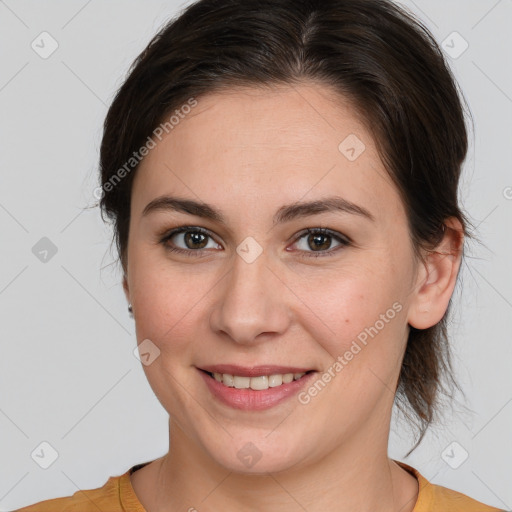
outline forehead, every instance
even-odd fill
[[[134,184],[134,202],[141,198],[138,208],[144,208],[143,202],[165,193],[189,196],[193,195],[205,202],[217,204],[227,211],[231,202],[261,208],[264,195],[266,204],[275,203],[276,209],[281,203],[296,201],[302,198],[310,200],[335,192],[354,202],[371,205],[376,214],[387,207],[396,208],[397,192],[381,162],[374,142],[354,108],[347,100],[327,87],[313,84],[266,88],[241,88],[208,94],[199,98],[195,107],[181,119],[144,159],[138,169]]]
[[[336,158],[340,156],[339,144],[350,134],[356,134],[365,145],[369,153],[374,153],[374,142],[363,126],[356,111],[348,101],[325,86],[310,84],[252,88],[239,88],[205,95],[198,100],[198,104],[172,131],[173,137],[169,137],[169,146],[187,153],[191,162],[212,155],[220,159],[224,156],[243,159],[250,152],[251,160],[247,159],[246,165],[255,167],[259,161],[268,161],[269,153],[279,161],[296,158],[300,161],[320,156]]]

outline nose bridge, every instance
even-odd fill
[[[228,274],[217,299],[210,320],[211,328],[218,333],[224,332],[234,341],[238,343],[251,343],[262,333],[282,333],[286,329],[289,319],[288,309],[283,294],[283,288],[279,280],[269,267],[271,263],[266,253],[256,247],[252,240],[246,240],[239,245],[233,258],[231,270]]]

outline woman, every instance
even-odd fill
[[[415,413],[421,438],[434,417],[444,378],[451,376],[446,334],[447,314],[459,271],[468,224],[457,202],[457,184],[467,149],[466,129],[456,84],[431,34],[417,21],[389,1],[375,0],[202,0],[190,6],[158,34],[138,58],[107,114],[101,150],[101,208],[112,221],[124,275],[123,285],[135,322],[141,360],[151,387],[170,416],[170,450],[163,458],[135,466],[100,488],[26,507],[21,511],[126,510],[155,512],[234,510],[419,512],[498,511],[459,493],[429,483],[416,469],[388,458],[387,450],[392,408],[395,401]]]

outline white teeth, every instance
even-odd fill
[[[254,377],[250,378],[250,388],[254,390],[261,390],[268,389],[269,386],[268,381],[268,376],[257,376],[259,377]]]
[[[250,383],[251,379],[250,377],[240,376],[234,376],[234,387],[238,389],[246,389],[250,387]]]
[[[275,374],[277,375],[273,375],[269,376],[269,380],[268,383],[269,387],[275,387],[281,385],[283,381],[283,376],[279,374]]]
[[[298,373],[276,374],[268,376],[260,376],[254,377],[238,376],[229,374],[213,373],[213,376],[215,380],[222,383],[226,386],[241,389],[264,390],[270,387],[276,387],[299,379],[306,373]]]
[[[223,382],[226,386],[230,387],[234,387],[234,376],[229,374],[220,374],[221,376],[221,382]]]

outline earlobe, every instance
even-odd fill
[[[128,285],[126,273],[124,273],[123,276],[122,284],[125,295],[129,303],[131,302],[130,300],[129,291],[129,287]]]
[[[461,262],[464,235],[462,225],[458,219],[451,217],[445,221],[444,237],[435,249],[427,252],[418,272],[418,277],[408,316],[408,323],[413,327],[419,329],[426,329],[438,323],[443,317],[448,307],[451,296],[452,296]]]

